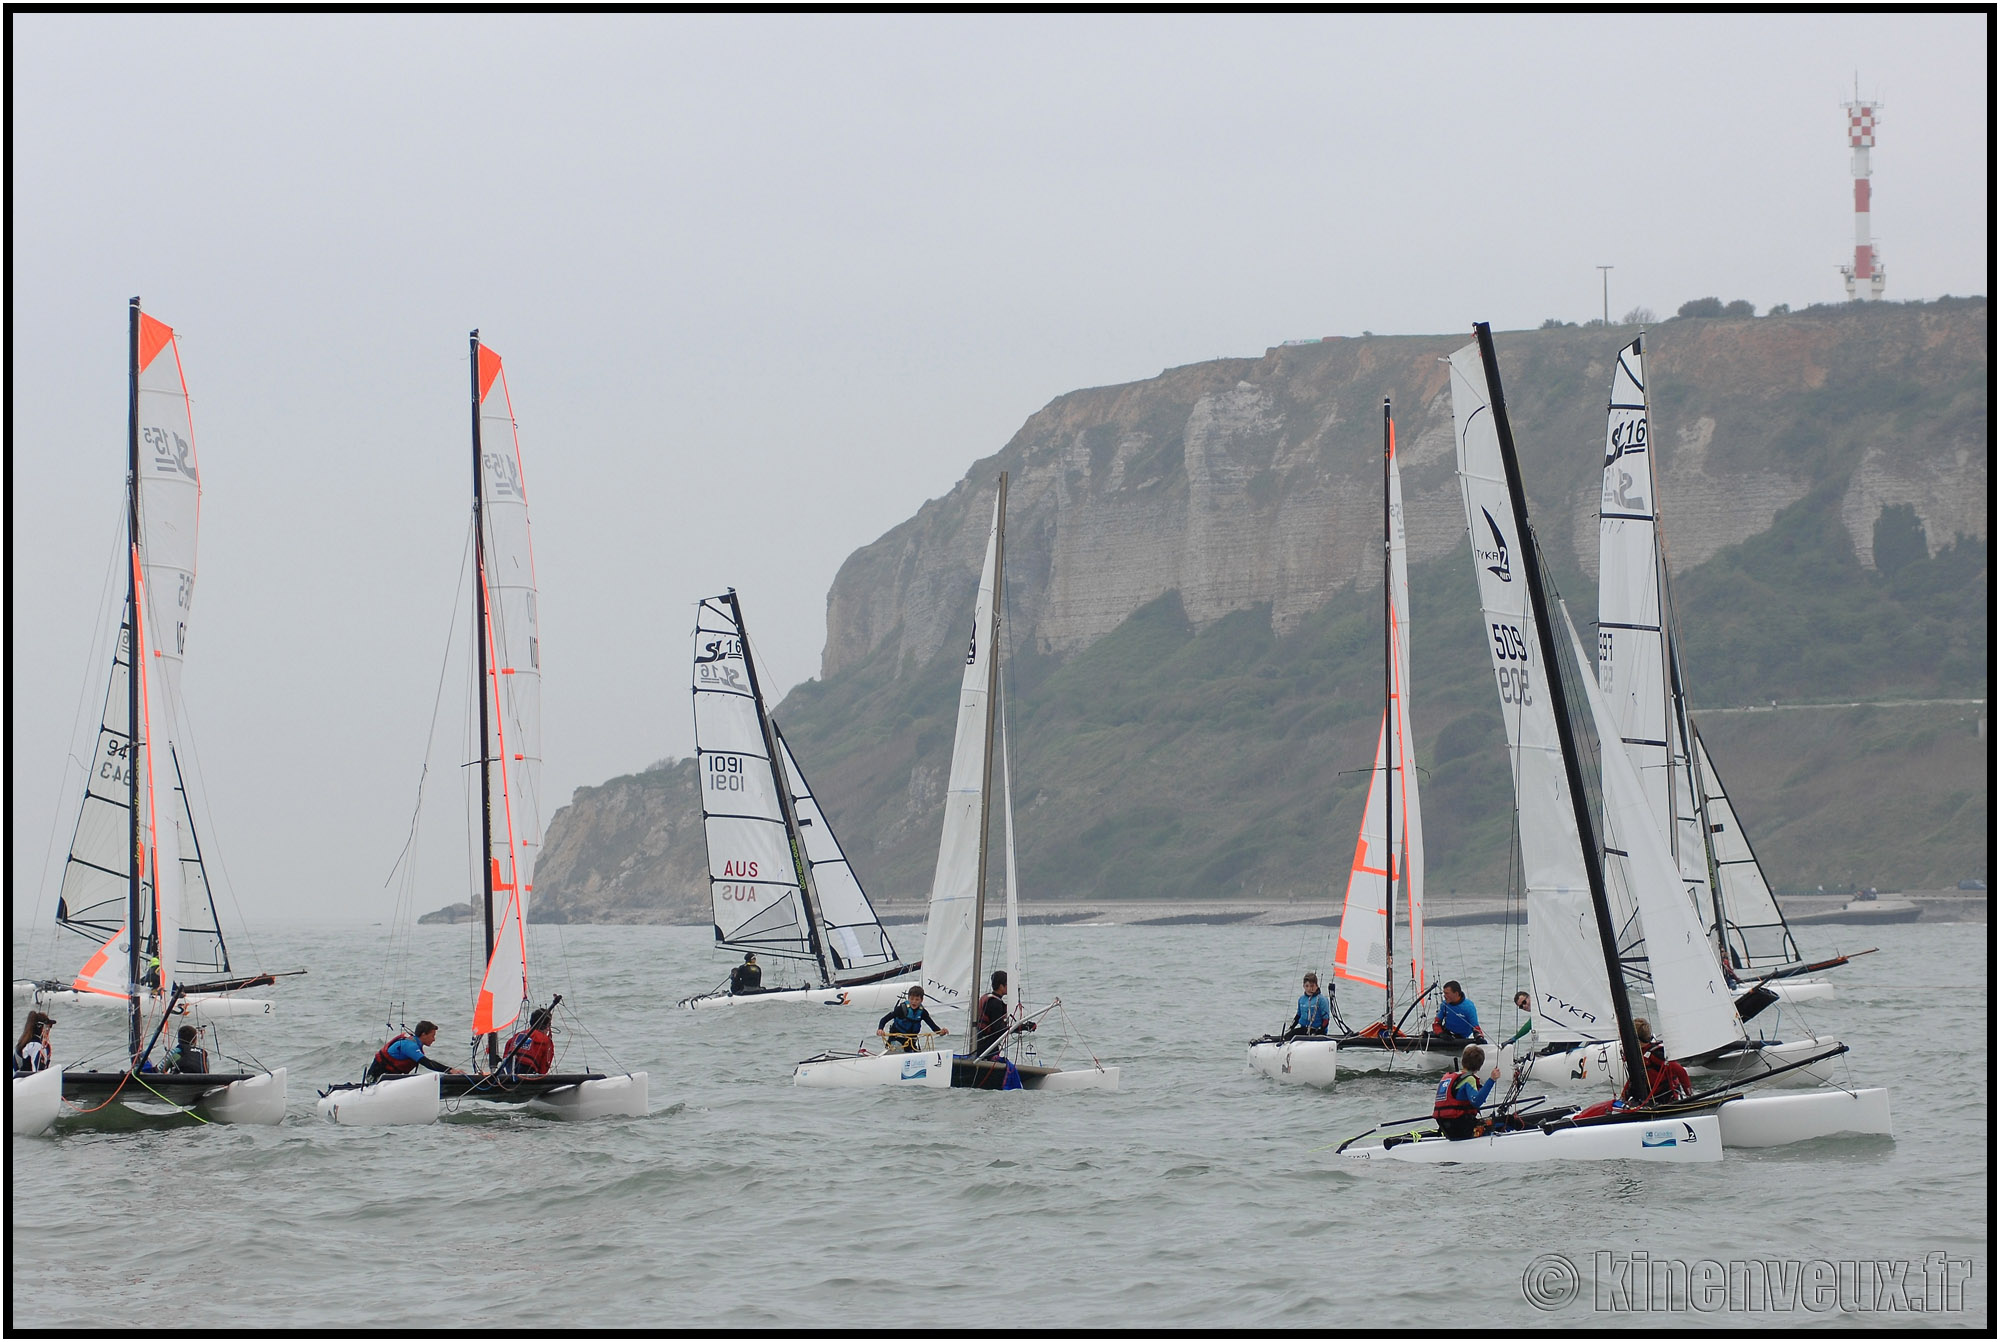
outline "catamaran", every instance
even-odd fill
[[[809,965],[814,983],[733,991],[729,985],[683,1000],[682,1007],[701,1008],[755,1004],[802,1004],[886,1009],[908,992],[919,964],[902,963],[766,703],[738,598],[734,589],[699,603],[693,662],[693,705],[704,834],[707,847],[716,944],[724,949]]]
[[[193,1073],[154,1071],[153,1056],[164,1031],[203,1017],[268,1013],[273,1004],[236,996],[242,989],[273,983],[272,974],[200,979],[193,975],[231,970],[193,822],[176,746],[184,731],[180,684],[195,577],[199,482],[189,398],[174,330],[146,313],[136,297],[129,302],[129,390],[125,605],[91,766],[63,876],[56,917],[61,926],[89,936],[96,950],[66,988],[36,984],[34,996],[44,1005],[90,1003],[123,1008],[127,1016],[126,1056],[117,1070],[63,1070],[61,1096],[93,1113],[115,1100],[132,1106],[166,1101],[211,1121],[271,1124],[283,1119],[286,1095],[286,1069],[251,1068]],[[48,1080],[28,1078],[45,1091]]]
[[[1418,784],[1412,754],[1407,557],[1401,487],[1391,403],[1383,403],[1383,713],[1371,779],[1333,955],[1332,975],[1385,993],[1382,1017],[1361,1030],[1350,1030],[1333,1005],[1332,1031],[1323,1037],[1286,1031],[1251,1041],[1247,1054],[1250,1069],[1283,1083],[1330,1087],[1340,1068],[1370,1070],[1398,1067],[1437,1071],[1449,1067],[1468,1039],[1421,1030],[1408,1034],[1400,1027],[1424,999],[1423,842]],[[1404,966],[1395,956],[1396,909],[1406,889],[1408,1005],[1398,1014],[1395,982]]]
[[[1703,913],[1719,956],[1724,956],[1732,986],[1742,990],[1762,983],[1780,1000],[1799,1001],[1831,995],[1831,984],[1798,976],[1847,962],[1846,955],[1808,964],[1779,908],[1707,750],[1691,720],[1663,533],[1658,469],[1652,451],[1642,335],[1618,352],[1609,400],[1600,507],[1598,675],[1625,744],[1680,867],[1689,897]]]
[[[1011,793],[1000,660],[1000,624],[1007,475],[1001,474],[965,662],[939,855],[929,906],[921,984],[928,1007],[943,1014],[942,1029],[968,1041],[963,1055],[924,1036],[912,1041],[931,1045],[915,1052],[825,1052],[796,1065],[794,1084],[825,1087],[895,1085],[928,1088],[1060,1090],[1118,1088],[1119,1070],[1092,1058],[1089,1065],[1069,1068],[1041,1064],[1037,1050],[1043,1023],[1066,1023],[1059,997],[1037,1012],[1024,1005]],[[977,1047],[972,1009],[980,994],[996,727],[999,750],[1005,842],[1007,980],[1014,999],[1004,1024],[983,1048]]]
[[[317,1104],[322,1117],[346,1125],[422,1123],[436,1119],[441,1099],[534,1104],[539,1109],[567,1119],[647,1114],[647,1074],[555,1070],[540,1075],[521,1069],[502,1053],[502,1036],[532,1009],[526,924],[535,863],[542,840],[540,779],[541,677],[537,592],[517,425],[500,355],[482,343],[476,330],[470,336],[472,413],[473,617],[478,755],[479,896],[483,917],[482,966],[471,1019],[475,1064],[483,1043],[486,1066],[451,1075],[425,1070],[406,1076],[327,1088]]]
[[[1652,982],[1659,1035],[1674,1056],[1708,1057],[1742,1045],[1741,1020],[1631,760],[1623,750],[1590,748],[1618,731],[1568,618],[1547,581],[1529,520],[1489,328],[1480,323],[1475,341],[1450,358],[1460,477],[1491,656],[1506,722],[1532,949],[1532,995],[1538,1027],[1560,1038],[1616,1041],[1612,1063],[1643,1056],[1627,985],[1627,972],[1641,966]],[[1887,1091],[1826,1091],[1778,1096],[1746,1096],[1723,1088],[1673,1102],[1646,1095],[1627,1106],[1592,1115],[1519,1094],[1534,1075],[1520,1067],[1484,1134],[1455,1142],[1415,1120],[1394,1121],[1405,1133],[1365,1134],[1341,1145],[1347,1157],[1427,1162],[1507,1162],[1564,1159],[1717,1160],[1724,1145],[1773,1145],[1841,1132],[1889,1132]],[[1639,966],[1621,948],[1621,929],[1645,933]]]

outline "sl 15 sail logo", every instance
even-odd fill
[[[1490,550],[1478,549],[1476,539],[1475,546],[1478,559],[1487,562],[1487,569],[1494,574],[1503,582],[1511,582],[1511,562],[1509,548],[1501,530],[1490,512],[1482,507],[1481,511],[1489,527],[1495,547]]]
[[[196,470],[191,457],[191,446],[181,435],[162,427],[146,427],[141,430],[142,440],[151,446],[154,453],[153,462],[154,470],[159,473],[177,473],[191,480],[196,478]]]
[[[524,500],[518,469],[514,460],[504,455],[495,453],[486,453],[481,457],[485,464],[489,483],[489,492],[496,498],[511,498]]]

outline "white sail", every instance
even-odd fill
[[[487,737],[480,745],[491,796],[490,843],[486,856],[493,893],[493,939],[474,1010],[473,1033],[484,1035],[512,1025],[529,994],[525,927],[536,859],[542,839],[539,786],[541,717],[537,595],[518,433],[500,355],[478,344],[481,497],[480,580],[483,584],[488,654],[482,693],[487,699]]]
[[[1424,863],[1420,801],[1414,760],[1408,688],[1410,681],[1407,556],[1399,469],[1394,458],[1392,428],[1388,480],[1390,588],[1389,610],[1392,675],[1360,829],[1335,946],[1332,971],[1337,977],[1379,988],[1388,987],[1387,942],[1392,892],[1388,881],[1392,856],[1398,887],[1408,888],[1405,954],[1410,982],[1420,989],[1426,980],[1422,904]],[[1389,836],[1389,801],[1393,800],[1396,835]]]
[[[1618,353],[1610,394],[1600,499],[1599,590],[1597,660],[1599,684],[1654,815],[1668,838],[1690,900],[1700,909],[1708,906],[1708,870],[1674,680],[1665,598],[1667,577],[1659,535],[1657,469],[1651,452],[1642,345],[1637,338]]]
[[[1581,673],[1578,678],[1600,742],[1606,885],[1622,886],[1639,912],[1655,1001],[1654,1031],[1674,1058],[1694,1057],[1742,1040],[1743,1029],[1707,931],[1687,895],[1646,788],[1627,753],[1608,747],[1616,733],[1615,716],[1600,690],[1587,674],[1588,661],[1565,608],[1560,619]]]
[[[1694,742],[1704,803],[1726,922],[1724,944],[1735,968],[1745,971],[1765,970],[1801,961],[1803,956],[1776,901],[1698,730]]]
[[[692,670],[694,722],[716,942],[722,946],[785,958],[815,960],[807,908],[748,671],[741,630],[726,598],[704,599],[698,608]]]
[[[1027,1011],[1023,974],[1023,956],[1020,934],[1018,889],[1010,758],[1005,711],[1005,697],[1003,688],[999,710],[999,754],[1002,773],[1003,824],[1005,851],[1005,901],[1006,969],[1013,1017],[1024,1018]]]
[[[978,588],[964,666],[940,846],[927,919],[922,982],[930,1007],[967,1008],[976,997],[975,973],[981,927],[984,829],[987,817],[985,792],[990,776],[991,720],[989,706],[994,660],[995,612],[1004,485],[997,500]]]
[[[128,967],[123,947],[128,912],[132,815],[129,771],[133,766],[128,693],[130,622],[121,624],[85,790],[61,880],[57,909],[58,924],[91,937],[97,945],[72,984],[77,990],[122,996],[128,995]],[[151,878],[143,879],[141,901],[151,901]]]
[[[785,766],[785,775],[793,790],[793,805],[812,875],[811,900],[818,908],[821,936],[828,949],[836,976],[895,964],[895,950],[784,737],[773,722]]]
[[[1613,1039],[1617,1031],[1582,846],[1575,820],[1554,719],[1552,673],[1539,666],[1538,637],[1520,554],[1528,538],[1517,535],[1484,369],[1476,342],[1459,350],[1450,359],[1457,459],[1486,631],[1486,644],[1496,677],[1514,779],[1538,1033],[1547,1041]]]

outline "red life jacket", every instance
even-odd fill
[[[508,1052],[516,1071],[546,1076],[553,1062],[554,1046],[552,1036],[545,1031],[529,1030],[517,1034],[509,1041]]]
[[[1446,1073],[1441,1083],[1434,1103],[1433,1118],[1439,1123],[1475,1117],[1479,1106],[1461,1095],[1458,1082],[1468,1074],[1454,1071]]]
[[[417,1065],[415,1062],[390,1055],[389,1050],[395,1043],[415,1037],[407,1031],[389,1040],[379,1049],[374,1061],[375,1068],[385,1074],[398,1075],[414,1071]]]

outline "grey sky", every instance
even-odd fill
[[[80,782],[62,765],[79,699],[94,714],[106,668],[86,663],[121,506],[127,296],[181,333],[203,469],[201,565],[185,678],[218,846],[252,917],[383,914],[380,883],[404,837],[464,538],[468,485],[466,332],[475,325],[505,358],[520,425],[542,596],[547,814],[575,788],[691,748],[686,662],[693,601],[736,584],[775,686],[817,673],[827,586],[842,559],[942,492],[1055,394],[1304,336],[1527,326],[1599,312],[1598,263],[1612,263],[1612,313],[1712,294],[1766,305],[1836,300],[1853,230],[1842,102],[1854,77],[1886,102],[1876,154],[1875,219],[1892,299],[1986,290],[1987,119],[1984,18],[1841,12],[1767,17],[861,17],[14,15],[12,811],[17,915],[53,906],[43,853],[66,844]],[[422,907],[464,897],[454,868]]]

